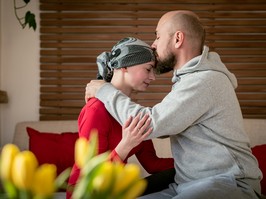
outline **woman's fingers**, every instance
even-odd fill
[[[129,125],[130,129],[132,129],[132,130],[137,126],[140,119],[141,112],[140,114],[139,112],[136,117],[134,117]]]
[[[142,137],[143,137],[143,139],[147,137],[152,131],[152,128],[149,128],[149,127],[151,123],[151,119],[148,114],[147,114],[143,116],[139,121],[135,128],[136,128],[138,134]],[[145,135],[145,136],[142,135],[146,134]]]
[[[137,127],[140,131],[142,127],[145,126],[146,123],[150,121],[147,120],[149,120],[149,116],[150,115],[146,114],[138,121]]]
[[[123,124],[123,129],[129,128],[127,129],[131,131],[130,132],[141,137],[145,138],[152,132],[152,128],[149,128],[149,127],[151,123],[151,119],[148,114],[145,114],[141,119],[141,113],[140,113],[135,117],[133,118],[132,116],[128,118],[124,125]]]
[[[131,115],[126,121],[123,126],[123,129],[127,128],[131,123],[133,118]]]
[[[151,120],[148,114],[145,114],[139,121],[137,126],[139,127],[137,128],[147,128],[147,126],[149,126],[151,122]]]
[[[142,133],[142,140],[146,139],[151,133],[152,131],[152,127],[150,127],[150,129],[149,127],[147,131],[146,129],[146,131]]]

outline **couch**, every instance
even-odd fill
[[[77,137],[77,133],[78,129],[76,120],[71,120],[67,121],[30,121],[20,122],[16,125],[13,139],[13,143],[17,145],[21,150],[33,150],[41,158],[40,161],[46,162],[48,157],[50,159],[49,154],[53,156],[51,159],[61,166],[60,164],[71,164],[70,162],[74,160],[69,157],[73,156],[73,148],[74,142]],[[266,177],[266,132],[264,132],[266,129],[266,119],[244,119],[244,123],[246,131],[250,139],[250,142],[253,152],[257,158],[261,169]],[[156,150],[159,157],[171,157],[171,152],[170,148],[169,139],[165,138],[166,139],[154,139],[153,142]],[[266,180],[263,179],[262,184],[263,188],[261,189],[266,196]],[[134,156],[129,159],[129,162],[138,164],[137,160]],[[148,175],[146,171],[140,166],[143,178]],[[66,156],[61,154],[71,154]],[[67,151],[64,147],[68,147]],[[69,142],[70,138],[73,141]],[[70,158],[71,160],[65,161]],[[61,198],[65,198],[62,195]],[[51,137],[52,141],[49,140]],[[60,155],[60,158],[57,157]]]

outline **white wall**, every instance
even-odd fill
[[[0,37],[1,37],[0,44],[0,90],[7,91],[9,99],[8,104],[0,104],[0,141],[1,146],[12,141],[14,131],[16,123],[21,121],[38,120],[39,118],[39,56],[40,47],[39,36],[39,1],[33,0],[27,5],[24,12],[29,10],[35,14],[37,25],[37,30],[29,29],[28,26],[23,29],[15,17],[13,5],[13,0],[0,0],[0,32],[1,30]]]

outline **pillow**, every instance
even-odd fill
[[[78,133],[65,132],[58,134],[59,133],[40,132],[32,128],[28,127],[26,129],[29,136],[29,150],[34,153],[40,165],[46,163],[54,164],[57,168],[57,176],[63,171],[68,168],[73,166],[74,162],[74,149],[75,143],[78,137]]]
[[[262,144],[264,145],[258,145],[252,148],[252,152],[255,157],[256,157],[258,161],[259,167],[261,170],[263,174],[263,179],[261,181],[261,191],[263,195],[266,195],[266,144]]]

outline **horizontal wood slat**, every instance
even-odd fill
[[[171,3],[177,3],[177,0],[163,0],[165,1],[159,0],[129,0],[131,1],[125,0],[75,0],[77,1],[69,0],[40,0],[41,3],[47,3],[51,4],[56,3],[60,3],[60,2],[76,4],[81,3],[114,3],[156,3],[160,4]],[[231,4],[233,0],[211,0],[213,1],[207,0],[190,0],[189,3],[193,4],[210,3],[216,3]],[[251,3],[255,4],[260,3],[265,3],[265,0],[255,0],[257,1],[251,0],[234,0],[233,2],[236,3]],[[178,3],[183,4],[188,2],[187,0],[178,0]]]
[[[189,10],[199,11],[203,10],[208,11],[243,11],[241,10],[257,11],[264,10],[261,4],[251,3],[241,4],[234,2],[227,4],[221,4],[213,2],[214,3],[204,3],[198,4],[186,3],[182,4],[178,3],[168,3],[170,4],[162,3],[161,4],[151,3],[147,4],[143,3],[137,3],[139,4],[127,2],[126,4],[119,4],[119,3],[114,6],[113,2],[109,3],[104,3],[100,5],[97,3],[95,4],[88,1],[89,2],[83,4],[79,4],[75,1],[72,3],[67,4],[66,2],[62,2],[54,4],[45,4],[45,2],[41,3],[40,8],[45,11],[55,11],[53,10],[62,11],[71,11],[75,10],[80,11],[89,11],[94,12],[97,10],[99,13],[104,11],[109,12],[111,7],[114,12],[121,11],[136,11],[140,10],[145,11],[161,11],[191,9]],[[265,5],[265,2],[262,3]]]
[[[255,118],[266,118],[266,4],[265,0],[177,0],[61,0],[40,0],[40,45],[41,49],[40,54],[40,120],[46,120],[77,119],[79,113],[84,104],[84,93],[86,84],[96,77],[97,71],[96,58],[101,52],[110,50],[117,41],[124,37],[135,36],[151,44],[155,38],[155,28],[160,17],[167,11],[178,9],[187,9],[195,11],[201,18],[206,28],[206,43],[211,51],[215,51],[220,54],[222,60],[231,72],[235,74],[238,80],[237,95],[244,117]],[[133,94],[131,99],[145,106],[152,106],[159,102],[171,89],[172,72],[166,74],[157,76],[156,80],[150,86],[146,92]]]

